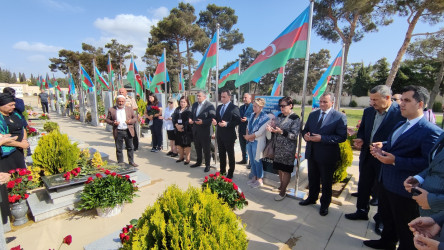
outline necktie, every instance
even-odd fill
[[[321,116],[318,122],[317,126],[317,130],[319,130],[321,127],[324,119],[325,113],[326,112],[322,112],[321,115]]]
[[[225,103],[224,106],[223,104],[221,110],[220,114],[221,118],[223,117],[226,107]]]
[[[393,134],[392,139],[392,143],[391,141],[392,147],[396,141],[402,134],[409,125],[409,122],[408,121]]]

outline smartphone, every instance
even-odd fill
[[[413,188],[412,187],[411,192],[413,196],[417,196],[423,193],[419,190],[415,188]]]

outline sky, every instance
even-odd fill
[[[27,76],[50,73],[49,66],[51,57],[58,57],[58,51],[62,49],[81,51],[82,42],[98,47],[102,47],[114,38],[121,44],[130,44],[134,46],[133,53],[140,58],[136,60],[139,70],[145,69],[145,65],[140,59],[144,54],[146,49],[151,27],[168,14],[171,9],[178,6],[179,0],[165,0],[161,1],[145,0],[120,1],[114,0],[100,1],[82,0],[17,0],[3,2],[0,22],[3,26],[3,34],[0,40],[0,67],[16,73],[21,72]],[[244,48],[251,47],[259,51],[263,50],[276,37],[309,5],[309,0],[187,0],[196,8],[196,16],[211,3],[221,6],[228,6],[234,9],[239,21],[234,27],[239,29],[243,33],[245,40],[243,44],[236,45],[231,51],[220,51],[219,64],[221,68],[228,62],[236,60]],[[387,58],[391,65],[404,39],[408,25],[405,18],[395,18],[395,22],[386,27],[380,27],[378,32],[366,34],[364,39],[351,45],[347,62],[362,62],[366,64],[372,64],[383,57]],[[341,43],[331,43],[321,38],[312,30],[310,53],[317,52],[321,49],[329,49],[331,56],[335,56],[341,48]],[[443,23],[432,26],[419,22],[416,27],[414,33],[433,32],[443,27]],[[196,52],[193,57],[199,61],[203,56]],[[61,72],[55,72],[56,77],[65,77]]]

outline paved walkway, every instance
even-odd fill
[[[344,213],[354,212],[356,199],[348,195],[342,206],[332,204],[326,217],[322,217],[318,214],[319,204],[303,207],[298,205],[299,200],[288,198],[276,203],[273,198],[276,192],[272,191],[272,187],[265,186],[261,189],[252,189],[246,185],[249,170],[243,165],[237,165],[233,181],[244,191],[249,204],[245,209],[236,212],[246,225],[246,229],[249,239],[249,249],[367,249],[361,242],[366,239],[377,239],[378,237],[373,231],[374,221],[349,221],[344,218]],[[8,248],[20,245],[25,249],[57,249],[60,243],[66,235],[71,234],[74,239],[69,249],[81,249],[85,246],[122,228],[133,218],[138,218],[148,206],[153,204],[159,195],[170,185],[175,184],[184,189],[190,185],[199,186],[208,173],[203,173],[203,167],[192,169],[180,163],[165,155],[166,151],[159,153],[151,153],[149,148],[150,138],[142,138],[139,151],[135,152],[135,161],[139,165],[139,169],[150,176],[153,183],[140,189],[139,196],[130,204],[126,204],[122,214],[111,218],[98,218],[93,211],[68,213],[36,223],[31,222],[16,228],[6,234],[7,239],[15,239],[8,244]],[[51,120],[59,123],[62,132],[67,133],[72,137],[82,141],[97,149],[110,155],[111,160],[116,160],[114,143],[110,132],[106,132],[103,127],[93,127],[65,117],[56,116],[53,112]],[[357,178],[358,174],[357,165],[358,155],[355,151],[353,165],[348,171]],[[351,192],[356,191],[356,183],[351,186]],[[216,169],[212,168],[210,173],[215,173]],[[372,207],[371,216],[376,208]],[[241,156],[238,151],[237,160]]]

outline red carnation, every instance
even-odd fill
[[[17,183],[21,183],[22,182],[22,178],[18,178],[14,181]]]
[[[214,177],[214,174],[210,174],[209,177]]]
[[[128,181],[130,178],[130,176],[129,175],[125,175],[125,177]]]
[[[34,178],[32,176],[28,176],[28,181],[30,181]]]
[[[129,229],[133,228],[133,225],[128,225],[127,228]]]
[[[24,197],[26,200],[29,196],[29,194],[25,194]]]
[[[112,173],[107,169],[105,172],[106,175],[108,175]]]
[[[8,196],[8,200],[10,203],[14,203],[15,201],[15,197],[10,195]]]
[[[22,249],[20,245],[13,247],[9,250],[21,250]]]
[[[67,235],[63,240],[63,244],[64,243],[68,245],[70,245],[72,242],[72,236],[71,235]]]
[[[232,183],[233,185],[234,190],[238,190],[238,186],[234,183]]]
[[[205,176],[205,180],[208,180],[208,176]]]
[[[216,174],[216,177],[218,177],[220,176],[220,172],[216,172],[215,176]]]
[[[98,178],[102,178],[102,175],[99,173],[97,173],[96,176]]]
[[[9,181],[7,184],[7,188],[11,189],[15,186],[15,182],[13,181]]]
[[[130,181],[134,184],[137,182],[134,180]]]
[[[126,240],[124,241],[129,241],[130,238],[129,235],[126,235],[124,239]]]
[[[18,201],[22,198],[21,195],[17,195],[15,198],[17,202]]]
[[[15,170],[10,170],[9,173],[11,174],[15,173]]]
[[[232,183],[232,179],[226,178],[227,182]]]
[[[208,181],[208,179],[206,179],[202,182],[207,183]]]
[[[128,234],[128,231],[126,227],[125,226],[122,230],[122,232],[126,234],[127,232]]]
[[[117,175],[114,171],[113,173],[112,171],[111,176],[113,176],[113,177]]]

